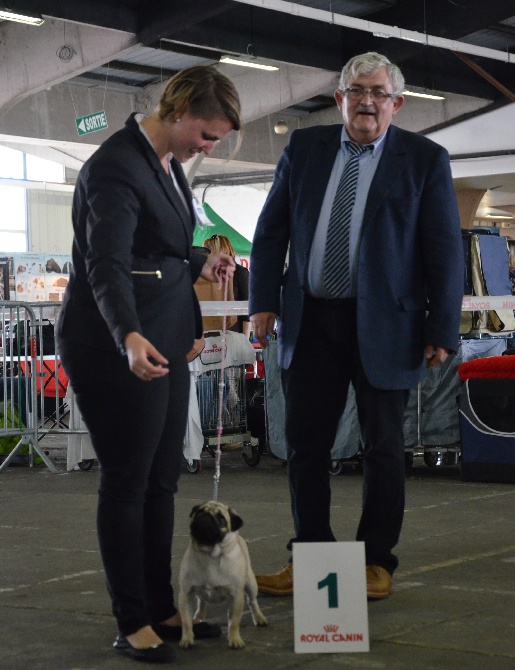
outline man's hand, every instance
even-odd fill
[[[201,276],[208,281],[213,282],[218,282],[221,287],[222,282],[227,281],[233,277],[236,265],[234,259],[227,254],[221,253],[217,254],[209,254],[201,272]]]
[[[274,312],[259,312],[250,316],[250,319],[254,336],[264,350],[268,345],[267,335],[272,335],[276,319],[278,314]]]
[[[426,367],[429,368],[435,367],[441,364],[445,361],[449,354],[451,350],[445,348],[432,345],[426,345],[425,351]]]
[[[169,370],[166,366],[169,361],[163,356],[159,352],[149,341],[136,331],[127,334],[124,343],[128,358],[130,370],[143,381],[150,381],[168,374]]]

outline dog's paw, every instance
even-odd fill
[[[194,639],[193,637],[185,636],[183,635],[179,643],[180,648],[189,649],[193,648],[194,644]]]
[[[228,639],[229,643],[229,647],[232,649],[242,649],[246,646],[243,640],[239,634],[232,634],[234,635],[230,635]]]
[[[257,606],[251,610],[251,613],[254,625],[258,627],[265,627],[268,625],[268,621],[258,606]]]

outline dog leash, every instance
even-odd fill
[[[213,501],[218,501],[218,492],[221,470],[221,438],[223,431],[223,404],[225,385],[225,371],[226,339],[227,313],[228,307],[227,303],[228,291],[228,281],[224,280],[224,293],[223,298],[224,302],[222,326],[222,339],[221,343],[222,353],[222,357],[218,387],[218,412],[217,435],[217,446],[215,454],[215,467],[214,482]]]

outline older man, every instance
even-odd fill
[[[363,510],[355,539],[365,542],[368,598],[388,598],[398,560],[393,550],[398,541],[404,516],[404,457],[403,418],[409,392],[424,376],[425,368],[439,365],[457,348],[463,283],[463,265],[459,218],[447,151],[427,138],[390,125],[403,103],[404,78],[398,67],[380,54],[372,52],[353,57],[344,67],[335,96],[344,124],[295,130],[277,166],[274,182],[257,225],[251,256],[250,312],[254,334],[264,348],[277,319],[279,353],[286,403],[286,437],[288,448],[288,470],[295,535],[290,542],[322,542],[335,540],[330,523],[330,454],[351,381],[355,389],[364,458]],[[287,596],[294,591],[291,561],[278,574],[258,576],[260,592]],[[283,271],[289,249],[288,270]]]

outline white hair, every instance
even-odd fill
[[[362,75],[372,75],[382,68],[385,68],[393,87],[393,93],[399,95],[403,92],[405,83],[402,73],[398,66],[390,62],[388,58],[376,52],[369,52],[352,57],[343,68],[341,73],[339,86],[340,90],[344,90],[352,79]]]

